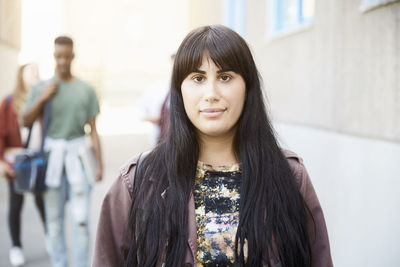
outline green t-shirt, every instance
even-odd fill
[[[95,117],[99,112],[99,104],[94,89],[88,84],[75,77],[73,80],[68,82],[58,81],[58,89],[52,98],[49,128],[48,129],[47,136],[57,139],[65,139],[70,140],[85,135],[84,128],[89,119]],[[33,87],[28,97],[25,109],[27,110],[33,105],[44,88],[46,82],[42,81]]]

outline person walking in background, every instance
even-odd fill
[[[16,85],[12,94],[5,97],[1,103],[0,110],[0,175],[6,177],[8,181],[9,195],[8,223],[12,244],[9,254],[9,259],[12,266],[19,266],[25,264],[25,259],[22,248],[21,237],[21,213],[25,195],[17,193],[14,188],[14,172],[12,167],[16,153],[23,148],[23,142],[27,136],[23,136],[22,125],[20,120],[29,90],[39,80],[37,65],[33,64],[26,64],[19,67],[17,75]],[[43,199],[41,194],[35,194],[35,203],[44,226],[44,218],[45,220]]]
[[[160,131],[158,141],[157,143],[160,143],[164,141],[167,135],[169,124],[169,114],[170,94],[169,89],[168,93],[163,102],[161,108],[160,114],[159,127]],[[176,53],[172,53],[170,57],[172,63],[172,65],[175,59]]]
[[[142,120],[150,123],[151,127],[151,130],[149,138],[149,142],[152,147],[156,145],[159,141],[161,134],[161,115],[162,107],[167,96],[169,88],[169,84],[165,82],[160,82],[152,85],[145,93],[141,98],[139,103],[139,115]]]
[[[150,144],[152,147],[158,144],[164,139],[168,125],[168,121],[165,119],[168,117],[169,103],[169,94],[170,82],[162,82],[154,85],[150,88],[146,92],[140,99],[139,112],[141,118],[145,121],[151,123],[152,127],[152,130],[150,134]],[[175,57],[175,52],[170,57],[171,62],[173,62]]]
[[[237,33],[224,26],[205,26],[194,30],[188,34],[180,46],[175,59],[171,81],[169,126],[166,139],[148,153],[130,160],[121,169],[118,177],[105,197],[100,214],[92,266],[96,267],[109,266],[207,266],[332,267],[329,241],[323,212],[310,179],[300,157],[291,151],[283,150],[279,146],[266,111],[259,74],[248,45]]]
[[[41,82],[34,87],[29,95],[23,119],[25,125],[29,126],[41,115],[46,101],[51,101],[50,121],[45,142],[45,150],[49,151],[48,164],[45,181],[47,188],[44,194],[44,198],[47,232],[47,239],[52,267],[67,267],[67,252],[65,240],[64,221],[66,200],[70,201],[73,235],[73,267],[86,267],[89,253],[89,210],[92,180],[100,181],[102,177],[102,160],[100,142],[96,127],[96,117],[99,112],[99,105],[94,89],[88,84],[71,74],[71,64],[74,58],[73,40],[65,35],[55,38],[54,45],[54,56],[56,64],[54,77],[50,81]],[[86,142],[84,128],[87,123],[90,127],[90,136],[94,154],[97,164],[93,175],[82,163],[82,158],[90,148]]]

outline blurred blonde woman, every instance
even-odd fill
[[[21,149],[26,138],[22,138],[22,125],[19,118],[22,116],[23,111],[29,89],[37,82],[39,78],[37,65],[31,63],[20,66],[18,70],[16,83],[13,92],[1,101],[0,110],[0,175],[5,177],[8,180],[9,198],[8,223],[12,246],[9,253],[10,263],[14,266],[19,266],[25,263],[20,234],[21,224],[21,212],[23,204],[24,195],[17,193],[14,188],[14,178],[13,163],[16,152]],[[42,196],[38,193],[35,197],[35,203],[42,221],[44,224],[44,206]]]

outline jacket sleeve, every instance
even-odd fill
[[[295,164],[291,163],[290,165],[295,165],[294,171],[300,187],[300,191],[303,197],[309,213],[308,218],[308,223],[311,246],[312,254],[312,267],[332,267],[333,265],[330,249],[328,234],[322,209],[311,181],[307,171],[303,164],[301,159],[298,159]]]
[[[104,198],[99,218],[93,256],[92,267],[113,267],[122,266],[123,261],[126,250],[130,246],[127,242],[127,228],[130,210],[131,198],[127,184],[127,176],[121,173],[118,178],[114,183]]]

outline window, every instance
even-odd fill
[[[314,16],[314,0],[272,0],[272,9],[271,7],[272,15],[272,32],[275,33],[294,29],[300,26],[310,24],[312,23]]]
[[[380,6],[381,6],[398,1],[400,0],[361,0],[361,4],[360,9],[362,12],[365,12],[376,8]]]
[[[223,24],[228,27],[240,34],[244,39],[246,32],[246,0],[225,0],[223,1],[222,10]]]

